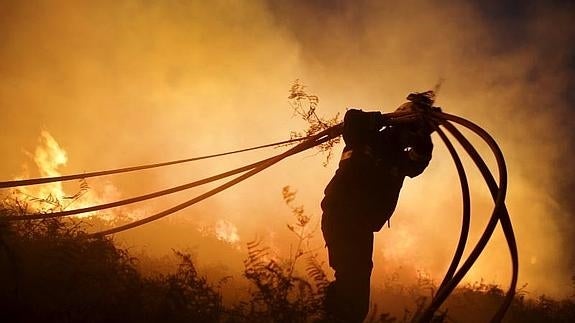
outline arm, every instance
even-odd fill
[[[427,127],[422,127],[416,130],[407,130],[404,135],[404,142],[402,146],[404,147],[401,165],[402,165],[402,170],[405,175],[411,177],[415,177],[421,174],[429,164],[432,156],[433,145],[431,139],[430,133]]]
[[[348,149],[362,149],[371,144],[375,135],[384,124],[384,116],[379,112],[366,112],[356,109],[349,109],[344,116],[344,122],[343,137]]]

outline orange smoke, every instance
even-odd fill
[[[77,173],[190,157],[282,140],[306,126],[293,118],[287,99],[289,87],[297,77],[320,99],[318,113],[329,118],[351,106],[388,112],[400,105],[408,92],[428,90],[441,78],[446,79],[437,99],[444,111],[468,118],[484,127],[499,142],[508,162],[509,178],[508,206],[517,235],[520,255],[520,283],[545,294],[565,295],[573,272],[573,216],[568,204],[570,193],[564,184],[572,181],[572,110],[562,99],[568,88],[573,29],[573,9],[541,4],[528,8],[513,22],[520,23],[517,35],[495,25],[472,2],[448,1],[243,1],[40,1],[32,3],[21,1],[0,1],[0,102],[3,124],[0,149],[6,156],[0,165],[0,171],[8,178],[20,173],[21,156],[13,153],[27,146],[39,172],[30,171],[22,175]],[[198,248],[200,263],[228,263],[234,270],[242,266],[241,257],[233,263],[219,251],[230,241],[240,245],[259,236],[269,237],[268,243],[289,253],[290,214],[281,197],[282,186],[291,185],[298,190],[298,200],[318,222],[323,189],[337,168],[337,160],[322,168],[323,156],[307,152],[290,158],[243,183],[164,220],[118,235],[118,239],[146,248],[153,254],[165,254],[178,247]],[[401,261],[425,269],[439,279],[449,263],[460,229],[459,183],[448,153],[435,136],[436,149],[430,166],[423,175],[406,183],[390,227],[376,236],[374,280]],[[90,189],[69,207],[116,200],[120,195],[132,196],[185,183],[250,163],[278,153],[272,149],[133,175],[87,181]],[[510,264],[500,229],[467,280],[483,279],[507,285]],[[481,177],[466,159],[472,189],[473,213],[470,246],[477,241],[493,205]],[[202,193],[204,186],[124,210],[138,217],[166,208]],[[37,197],[74,195],[79,189],[77,183],[27,188],[21,191]],[[220,245],[208,245],[196,228],[205,222],[213,239],[219,227]],[[41,134],[41,152],[36,152],[34,140],[41,129],[49,129],[60,145]],[[325,257],[320,229],[314,232],[314,247]],[[476,141],[483,156],[490,156],[485,146]],[[343,147],[337,146],[333,154],[337,156]],[[65,162],[64,146],[71,160]],[[113,216],[118,209],[101,214]]]

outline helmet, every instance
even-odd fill
[[[406,102],[402,104],[394,111],[397,112],[403,112],[405,113],[410,112],[414,112],[418,110],[417,104],[413,102]]]
[[[407,96],[407,100],[428,107],[432,107],[434,103],[436,96],[435,92],[431,90],[428,91],[420,93],[414,92],[416,93],[411,93]]]
[[[405,112],[428,111],[433,109],[433,104],[435,99],[435,95],[434,91],[425,91],[427,92],[417,93],[417,92],[409,94],[407,97],[408,102],[406,102],[399,106],[394,112]],[[419,131],[421,130],[426,133],[431,133],[432,131],[429,125],[424,118],[418,119],[416,121],[408,123],[403,125],[400,129],[410,131]]]
[[[407,97],[408,102],[401,105],[396,109],[396,112],[411,112],[419,110],[423,110],[428,109],[432,107],[435,99],[435,94],[432,90],[420,93],[416,92],[414,93],[410,93]]]

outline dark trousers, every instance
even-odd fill
[[[359,229],[352,224],[346,226],[340,223],[334,225],[328,221],[325,214],[322,220],[322,229],[328,250],[329,264],[335,271],[335,281],[330,284],[327,290],[325,308],[327,316],[335,322],[345,322],[356,323],[363,322],[369,311],[370,295],[370,278],[373,265],[372,261],[373,245],[373,232],[364,228]]]

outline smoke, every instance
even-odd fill
[[[572,94],[573,78],[573,7],[558,1],[545,5],[528,2],[516,7],[503,2],[415,1],[390,2],[372,1],[173,1],[155,2],[134,0],[128,1],[71,2],[67,1],[5,2],[0,3],[0,101],[3,125],[0,147],[7,157],[0,164],[0,169],[8,178],[19,173],[22,147],[30,151],[41,128],[49,130],[68,151],[67,173],[82,172],[201,155],[283,139],[304,125],[291,117],[286,98],[291,83],[298,77],[320,98],[319,113],[330,117],[352,105],[367,110],[393,111],[410,91],[426,91],[445,78],[437,103],[447,112],[465,117],[483,126],[498,141],[506,157],[510,176],[508,205],[517,234],[521,259],[520,283],[527,282],[532,289],[558,296],[570,292],[563,289],[573,272],[573,203],[570,198],[575,175],[569,165],[574,156]],[[213,246],[206,247],[196,229],[202,223],[225,230],[226,236],[246,242],[256,236],[267,237],[269,244],[289,249],[290,237],[284,224],[290,221],[290,209],[282,205],[281,188],[288,184],[298,189],[298,200],[318,221],[323,188],[338,165],[321,166],[322,157],[307,153],[287,160],[240,185],[171,218],[127,233],[121,238],[158,253],[197,243],[200,261],[228,262],[230,267],[241,267],[241,262],[218,258]],[[459,184],[451,160],[435,136],[436,149],[433,162],[423,176],[407,182],[390,228],[377,236],[375,279],[400,262],[428,271],[438,279],[446,268],[460,231]],[[113,178],[114,184],[125,195],[139,194],[200,178],[277,153],[270,151]],[[485,279],[507,284],[509,267],[503,236],[498,232],[468,280]],[[476,242],[492,207],[487,189],[469,161],[465,161],[473,184],[472,244]],[[204,187],[145,205],[151,213],[201,193]],[[483,155],[489,156],[488,148],[476,141]],[[318,231],[316,244],[323,245]],[[493,157],[486,158],[493,170]]]
[[[557,3],[547,6],[526,4],[516,7],[487,2],[478,5],[451,1],[431,2],[411,1],[404,2],[346,1],[329,2],[315,1],[295,4],[273,1],[271,7],[278,20],[288,26],[300,44],[305,66],[318,86],[325,90],[323,97],[370,109],[386,104],[384,111],[393,110],[408,92],[430,89],[441,79],[446,79],[439,94],[439,103],[445,111],[463,116],[485,127],[499,142],[507,158],[510,180],[508,204],[515,226],[521,258],[520,282],[528,283],[531,290],[564,295],[569,292],[563,287],[573,273],[573,203],[561,198],[573,184],[572,170],[564,166],[573,156],[573,112],[567,97],[573,77],[573,48],[568,39],[574,35],[572,11]],[[384,230],[379,243],[384,266],[391,261],[407,262],[431,272],[434,276],[444,271],[452,255],[445,248],[454,248],[460,224],[458,185],[453,166],[437,136],[435,158],[426,174],[407,184],[390,230]],[[486,252],[467,279],[473,280],[486,279],[504,283],[509,275],[508,255],[502,235],[498,231]],[[472,172],[473,214],[471,244],[476,242],[491,210],[490,197],[477,173]],[[487,157],[491,152],[483,145],[480,150]],[[468,162],[466,169],[471,170],[475,167]],[[493,157],[487,161],[494,167]]]

